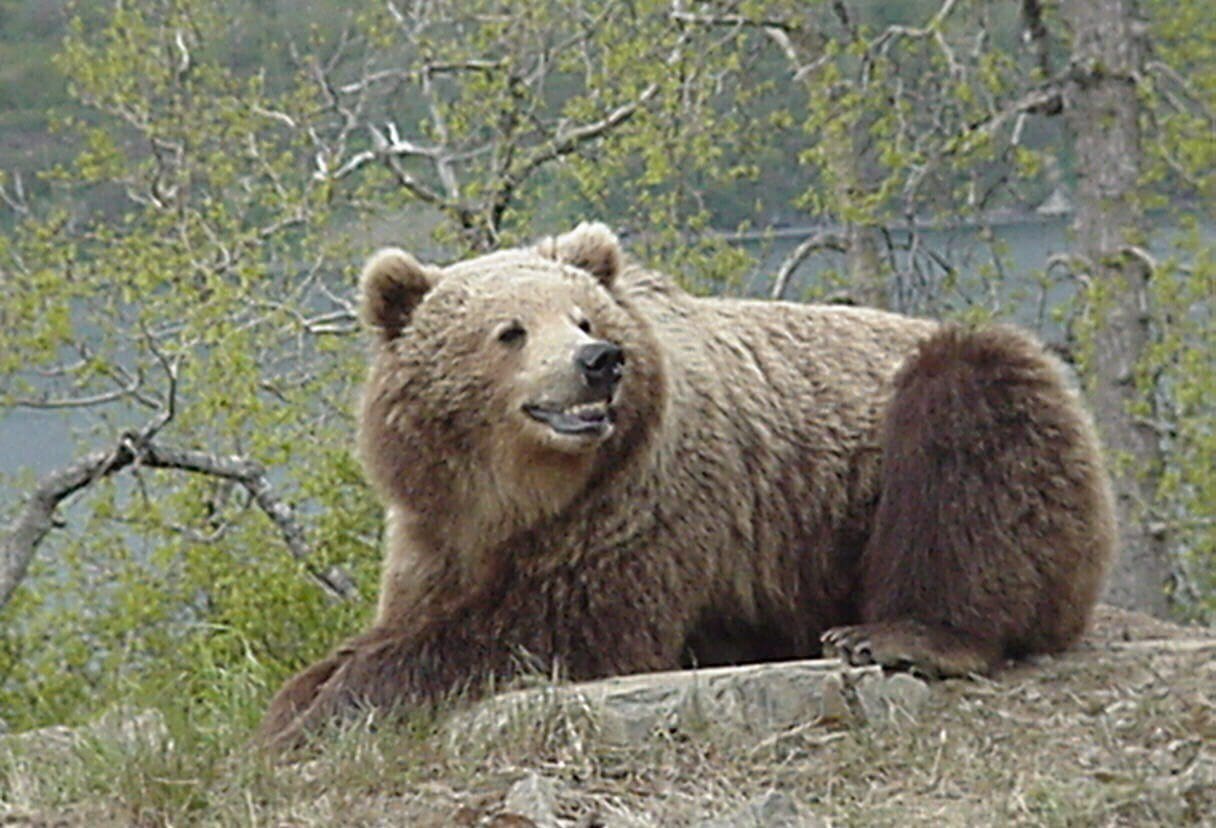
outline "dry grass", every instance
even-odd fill
[[[803,727],[759,743],[739,743],[728,733],[660,734],[630,749],[601,742],[591,720],[545,715],[521,724],[515,736],[490,745],[450,739],[431,721],[420,719],[374,733],[355,731],[331,736],[321,751],[290,763],[271,763],[244,750],[244,724],[226,732],[200,732],[186,721],[169,722],[170,739],[150,742],[101,736],[51,750],[29,743],[0,750],[0,823],[20,825],[311,825],[522,826],[528,821],[502,814],[502,798],[513,783],[532,770],[558,783],[558,815],[566,825],[684,825],[726,814],[767,790],[780,790],[798,804],[801,813],[823,825],[1155,825],[1216,824],[1216,652],[1211,631],[1189,630],[1107,611],[1088,645],[1072,654],[1014,667],[992,681],[941,682],[914,722],[847,729]]]

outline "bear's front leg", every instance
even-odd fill
[[[345,664],[348,651],[341,647],[331,655],[293,676],[275,695],[259,726],[256,741],[267,745],[286,744],[291,741],[290,735],[297,730],[296,723],[304,712],[312,708],[321,690],[336,671]]]
[[[436,702],[446,695],[466,689],[474,691],[491,677],[508,678],[514,673],[510,647],[496,647],[454,616],[445,623],[433,623],[413,628],[376,627],[342,644],[329,656],[293,677],[274,697],[259,729],[258,741],[272,748],[296,747],[310,733],[332,721],[341,720],[361,711],[393,709]]]
[[[439,608],[420,606],[405,620],[393,625],[381,624],[343,644],[326,658],[292,678],[275,696],[259,730],[258,741],[272,748],[290,748],[327,723],[369,710],[389,711],[438,702],[451,695],[477,696],[492,682],[507,682],[524,670],[551,672],[576,680],[679,667],[680,627],[643,599],[631,604],[621,600],[619,590],[585,592],[558,578],[539,584],[513,584],[511,589],[471,595],[462,603]]]

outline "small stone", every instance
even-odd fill
[[[558,822],[556,814],[557,802],[557,786],[553,781],[534,772],[528,774],[510,787],[504,800],[503,809],[504,814],[524,817],[530,820],[540,828],[557,828]]]
[[[821,686],[821,693],[819,715],[820,721],[846,723],[851,720],[852,714],[847,701],[844,680],[840,674],[834,674],[826,677]]]
[[[537,828],[538,824],[533,820],[527,817],[521,815],[510,813],[502,813],[491,817],[488,822],[484,823],[484,828]]]
[[[801,816],[795,803],[786,795],[778,791],[769,791],[750,800],[741,807],[727,816],[704,821],[696,824],[696,828],[814,828],[816,821],[808,817]]]
[[[614,810],[609,812],[597,815],[597,820],[589,824],[605,828],[654,828],[659,824],[641,816],[625,810]]]
[[[867,675],[860,678],[855,687],[856,696],[867,722],[872,723],[895,722],[914,718],[927,700],[931,691],[925,682],[907,673],[895,673],[890,675]]]

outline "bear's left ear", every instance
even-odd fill
[[[555,238],[546,239],[537,245],[538,252],[545,257],[577,267],[588,272],[606,287],[611,288],[614,280],[621,269],[622,253],[619,241],[613,232],[601,222],[589,223],[583,222],[569,232]]]
[[[419,263],[413,256],[397,248],[387,248],[379,251],[370,258],[364,268],[360,284],[361,301],[360,318],[365,326],[376,331],[385,340],[395,338],[405,328],[414,310],[434,284],[438,275]]]

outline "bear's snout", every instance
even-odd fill
[[[613,343],[605,341],[597,341],[582,346],[576,351],[574,361],[588,387],[595,391],[610,393],[622,376],[625,357],[621,347]]]

